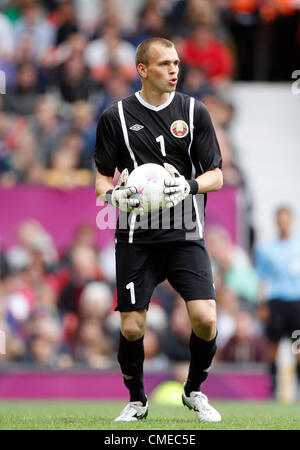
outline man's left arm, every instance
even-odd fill
[[[165,162],[164,166],[171,176],[165,180],[164,194],[167,208],[170,208],[174,206],[179,202],[185,199],[190,194],[194,195],[197,194],[211,192],[221,189],[223,182],[222,172],[220,168],[215,168],[203,173],[195,179],[185,179],[178,171],[175,167]]]
[[[164,191],[165,195],[166,205],[169,208],[176,205],[180,201],[184,200],[189,194],[193,195],[216,191],[222,188],[223,184],[222,165],[222,158],[221,153],[214,128],[208,111],[204,104],[196,101],[195,116],[195,122],[198,126],[194,129],[196,135],[193,144],[197,158],[203,173],[195,179],[186,179],[180,175],[177,169],[171,165],[165,162],[164,166],[171,175],[171,178],[165,180],[165,187]]]
[[[215,168],[204,173],[197,177],[195,180],[198,184],[198,189],[197,194],[217,191],[222,188],[223,184],[223,177],[222,170],[219,168]]]

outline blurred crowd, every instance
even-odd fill
[[[181,60],[181,71],[178,89],[204,102],[211,115],[223,155],[224,186],[236,186],[248,192],[238,161],[238,150],[231,141],[229,131],[235,109],[230,97],[230,88],[232,80],[289,80],[299,58],[299,5],[291,0],[129,0],[125,2],[118,0],[0,0],[0,70],[6,74],[6,93],[0,96],[0,189],[8,189],[20,183],[67,189],[82,186],[92,186],[94,182],[93,154],[97,121],[104,109],[116,101],[138,90],[140,86],[134,63],[135,49],[142,40],[154,36],[163,36],[174,41]],[[0,329],[6,332],[7,353],[2,363],[21,362],[56,368],[69,368],[81,363],[93,368],[113,367],[119,334],[119,315],[114,310],[116,300],[114,271],[106,268],[112,266],[113,249],[98,249],[95,237],[96,230],[85,224],[79,227],[72,241],[72,246],[60,254],[47,231],[36,220],[29,220],[17,226],[18,245],[0,250]],[[207,246],[213,261],[218,309],[218,361],[259,362],[266,360],[266,343],[262,335],[261,325],[255,314],[255,305],[258,295],[258,279],[248,253],[233,242],[226,230],[217,225],[207,230]],[[148,328],[145,338],[146,367],[161,369],[171,362],[180,364],[188,359],[188,344],[190,330],[184,304],[166,281],[155,290],[148,316]]]
[[[58,252],[50,235],[38,221],[30,219],[19,224],[16,229],[17,243],[5,250],[0,243],[0,329],[6,333],[6,354],[1,359],[4,364],[18,363],[33,364],[38,367],[68,369],[82,364],[91,368],[104,369],[115,367],[118,344],[120,320],[118,311],[114,311],[116,304],[116,292],[114,262],[114,247],[99,248],[97,244],[97,228],[83,223],[75,231],[70,248]],[[258,294],[258,278],[246,252],[234,243],[225,229],[216,225],[207,229],[207,246],[212,259],[218,306],[218,360],[245,363],[266,361],[266,347],[260,323],[256,315],[256,302]],[[147,329],[145,337],[146,369],[160,370],[172,364],[184,364],[189,358],[189,338],[191,330],[184,302],[166,280],[155,289],[147,316]]]
[[[129,0],[125,2],[118,0],[0,0],[0,68],[6,79],[6,93],[0,96],[0,187],[10,187],[18,183],[42,184],[67,189],[77,186],[87,186],[93,183],[94,168],[92,160],[97,120],[105,108],[115,101],[136,91],[140,86],[134,62],[135,49],[143,39],[158,35],[174,40],[181,59],[181,74],[178,89],[203,101],[211,113],[223,151],[225,184],[243,185],[243,177],[238,168],[236,150],[228,138],[227,131],[234,113],[230,95],[230,82],[235,79],[240,80],[270,79],[289,80],[299,61],[299,7],[291,0]]]

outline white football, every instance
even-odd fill
[[[140,166],[133,170],[128,177],[127,186],[135,186],[137,190],[137,194],[135,194],[140,200],[142,206],[146,212],[156,211],[165,207],[165,203],[163,191],[164,187],[164,180],[171,177],[170,173],[162,166],[154,163],[148,163]]]

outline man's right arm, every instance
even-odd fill
[[[123,211],[128,212],[133,212],[139,215],[143,215],[144,213],[143,207],[140,206],[140,199],[134,196],[137,191],[136,187],[132,186],[127,186],[128,170],[124,169],[119,178],[118,183],[116,187],[113,186],[113,177],[101,174],[97,169],[96,176],[96,193],[97,197],[104,202],[110,204]]]
[[[102,201],[107,203],[108,199],[105,195],[107,191],[111,191],[114,189],[113,182],[113,175],[117,166],[118,152],[118,146],[119,144],[116,138],[117,134],[114,130],[117,125],[115,121],[114,108],[110,108],[104,112],[100,118],[97,126],[95,152],[94,153],[96,171],[95,190],[97,195]]]
[[[144,210],[140,207],[140,199],[131,196],[137,192],[136,188],[132,186],[127,187],[127,182],[129,174],[128,169],[123,170],[116,186],[113,185],[113,176],[117,166],[119,145],[116,136],[115,128],[113,125],[113,117],[111,114],[112,110],[108,109],[101,117],[98,123],[96,140],[95,153],[94,153],[96,169],[96,184],[95,189],[97,197],[104,202],[111,204],[123,211],[130,212],[134,212],[137,214],[142,214]]]
[[[113,190],[114,189],[113,182],[113,177],[104,175],[102,174],[97,170],[96,169],[96,174],[95,189],[97,197],[99,197],[102,201],[107,203],[109,201],[108,200],[105,195],[107,191]]]

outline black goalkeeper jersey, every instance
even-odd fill
[[[187,179],[195,178],[205,172],[222,166],[222,160],[220,150],[212,123],[208,112],[204,104],[187,95],[173,92],[165,103],[157,107],[151,105],[144,101],[138,92],[107,108],[98,122],[95,155],[96,167],[101,174],[113,177],[116,167],[121,172],[127,167],[130,173],[134,168],[146,163],[154,163],[162,165],[166,162],[172,164]],[[184,241],[190,239],[203,239],[203,234],[206,198],[206,194],[191,195],[173,208],[144,214],[144,216],[138,216],[120,211],[116,232],[116,242],[145,243],[175,241]]]

